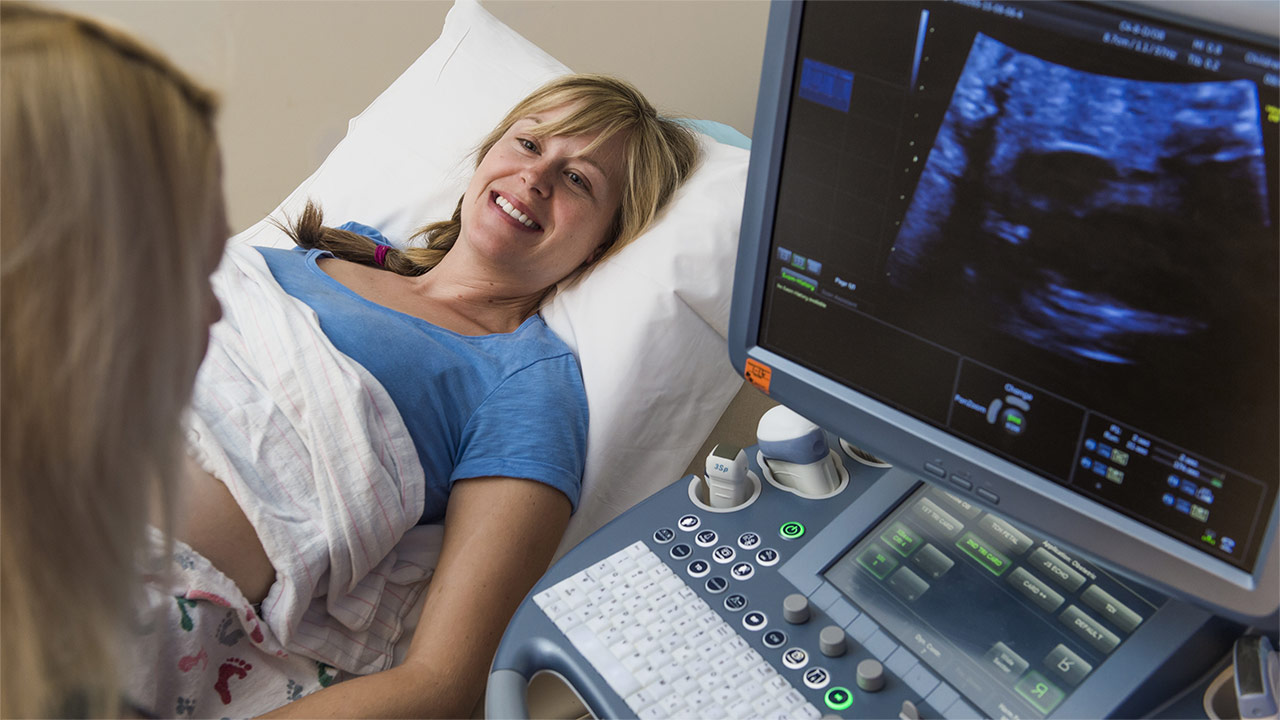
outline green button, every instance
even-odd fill
[[[906,558],[920,544],[920,537],[904,524],[900,522],[894,522],[880,537],[887,545]]]
[[[1008,570],[1010,562],[1003,554],[991,548],[980,538],[971,532],[966,532],[956,544],[961,549],[980,564],[998,577]]]
[[[877,543],[873,542],[870,546],[859,555],[858,560],[860,564],[878,578],[882,580],[894,569],[898,566],[898,561],[892,557]]]
[[[1053,710],[1061,701],[1064,697],[1065,693],[1035,671],[1030,671],[1018,681],[1014,689],[1041,712],[1047,714]]]
[[[805,529],[803,525],[794,521],[784,523],[780,528],[780,537],[790,540],[799,538],[805,533]]]
[[[852,705],[853,697],[850,691],[846,688],[837,686],[829,689],[825,695],[825,701],[828,707],[834,711],[842,711],[847,709]]]

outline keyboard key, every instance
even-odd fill
[[[547,606],[559,600],[559,593],[554,586],[536,594],[533,599],[540,609],[546,610]]]
[[[628,669],[624,667],[596,637],[586,626],[576,626],[564,632],[574,647],[600,674],[617,694],[624,697],[639,690],[641,686]]]
[[[726,675],[731,671],[736,669],[736,659],[726,653],[721,653],[709,661],[714,671],[721,675]]]
[[[754,677],[762,684],[778,674],[776,670],[770,665],[766,663],[762,663],[752,667],[750,670]]]
[[[716,702],[725,707],[729,707],[740,699],[740,696],[736,689],[726,686],[722,686],[712,690],[712,695]]]
[[[698,689],[684,697],[686,705],[692,710],[694,715],[698,717],[703,717],[703,709],[709,706],[714,705],[714,701],[710,695]]]
[[[613,571],[612,564],[608,559],[604,559],[591,566],[584,571],[591,579],[598,581],[607,574]]]
[[[557,627],[563,631],[570,627],[585,625],[586,618],[576,611],[569,610],[553,620]]]
[[[780,710],[777,702],[772,696],[766,695],[762,695],[751,702],[751,705],[757,717],[767,717]]]
[[[799,706],[807,703],[803,695],[797,690],[793,688],[788,688],[780,699],[780,704],[788,714]]]
[[[763,659],[755,649],[750,649],[738,656],[739,665],[743,668],[749,670],[764,663]]]
[[[662,698],[658,703],[666,713],[668,717],[675,717],[680,715],[688,708],[680,695],[671,694]]]
[[[670,654],[675,662],[683,666],[692,662],[699,657],[696,651],[684,644],[673,649]]]
[[[716,703],[712,703],[699,710],[700,716],[704,720],[722,720],[729,717],[727,713],[722,706]]]
[[[765,683],[765,689],[772,696],[777,697],[782,695],[792,688],[786,679],[779,674]]]
[[[629,708],[638,713],[656,702],[658,697],[648,688],[642,688],[623,699]]]
[[[686,696],[699,689],[697,681],[690,677],[684,675],[671,682],[673,689],[677,692]]]
[[[1095,648],[1103,653],[1110,653],[1119,643],[1121,639],[1088,614],[1082,611],[1076,605],[1070,605],[1059,617],[1059,621],[1068,627]]]
[[[1110,621],[1124,632],[1133,632],[1143,620],[1141,616],[1096,585],[1090,585],[1082,595],[1082,600],[1106,619]]]
[[[659,651],[660,647],[658,641],[649,636],[646,631],[643,636],[634,642],[637,652],[643,654],[647,658]]]
[[[746,671],[739,667],[734,667],[723,673],[723,678],[726,686],[733,688],[738,687],[751,681]]]
[[[655,651],[648,654],[648,662],[651,667],[661,667],[674,664],[671,654],[660,648]]]
[[[788,714],[791,719],[798,720],[819,720],[823,715],[814,704],[806,702],[790,710]]]

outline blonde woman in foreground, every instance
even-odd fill
[[[117,716],[131,711],[120,699],[117,656],[139,582],[134,566],[149,516],[168,518],[180,462],[178,415],[187,402],[218,306],[208,282],[227,236],[214,125],[215,99],[160,55],[119,31],[45,7],[0,3],[0,276],[0,439],[0,711],[6,717]]]

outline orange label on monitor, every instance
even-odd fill
[[[771,368],[764,365],[753,359],[747,359],[744,373],[746,380],[765,393],[769,393],[771,377]]]

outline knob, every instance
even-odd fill
[[[824,656],[836,658],[844,655],[847,649],[845,635],[843,629],[835,625],[828,625],[821,630],[819,638],[820,650]]]
[[[856,670],[856,682],[859,688],[867,692],[876,692],[882,689],[885,683],[883,666],[878,660],[868,659],[859,663]]]
[[[785,621],[792,624],[802,624],[808,621],[810,616],[810,606],[809,602],[805,596],[797,593],[789,594],[784,600],[783,605],[783,616]]]

